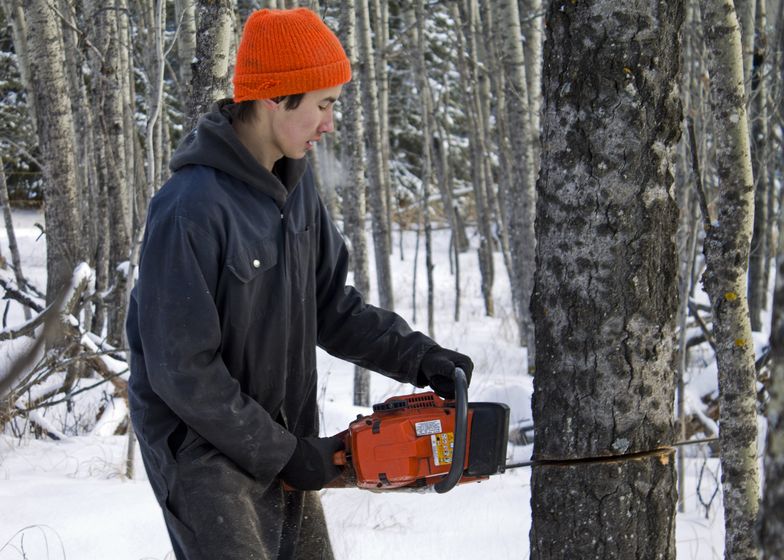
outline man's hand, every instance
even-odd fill
[[[342,439],[335,437],[322,438],[314,437],[299,437],[292,457],[280,473],[280,478],[293,487],[299,490],[318,490],[322,488],[341,474],[341,467],[333,463],[334,453],[345,448]]]
[[[441,397],[455,399],[455,385],[454,376],[455,368],[459,367],[465,372],[467,384],[470,385],[471,377],[474,365],[469,357],[454,351],[435,346],[426,352],[420,364],[420,377],[424,377],[424,381]]]

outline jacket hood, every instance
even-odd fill
[[[232,100],[225,99],[213,104],[209,112],[201,117],[196,126],[181,142],[171,159],[169,166],[173,173],[188,165],[205,165],[222,171],[244,182],[271,197],[282,207],[289,193],[299,182],[308,164],[306,158],[296,160],[284,157],[277,161],[271,173],[256,160],[239,140],[232,125]]]

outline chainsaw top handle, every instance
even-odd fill
[[[466,454],[467,438],[468,399],[467,390],[468,385],[465,372],[458,366],[455,370],[455,405],[456,413],[454,443],[451,467],[446,477],[434,485],[436,493],[445,493],[452,489],[460,480],[463,473]]]

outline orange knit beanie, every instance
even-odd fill
[[[252,13],[245,24],[238,51],[233,81],[235,102],[259,99],[267,99],[333,87],[348,82],[351,77],[350,63],[337,37],[314,12],[306,8],[287,10],[264,9]]]

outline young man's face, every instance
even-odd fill
[[[284,156],[295,159],[301,159],[324,134],[333,131],[333,106],[342,91],[342,85],[330,88],[307,92],[296,109],[290,110],[285,109],[285,102],[279,103],[277,110],[272,113],[271,127],[272,133],[271,142],[274,148]]]

